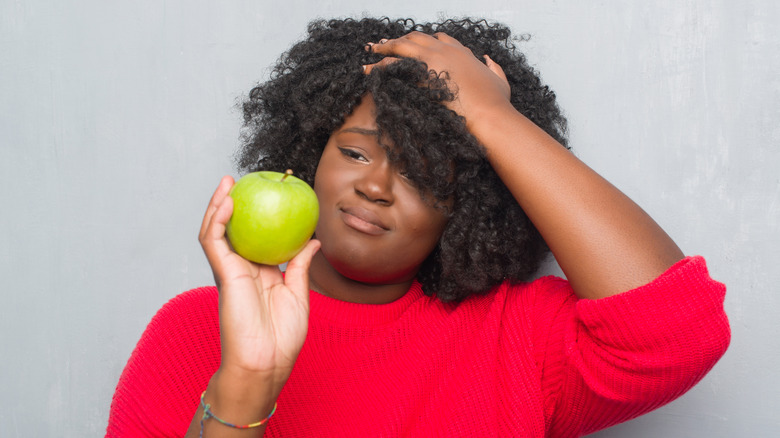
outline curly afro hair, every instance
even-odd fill
[[[252,89],[243,105],[244,122],[243,145],[237,156],[238,169],[244,171],[295,169],[296,174],[311,185],[322,152],[329,138],[367,93],[373,96],[377,107],[376,121],[381,135],[393,141],[388,157],[421,191],[421,196],[432,196],[437,206],[446,210],[449,220],[438,245],[422,265],[417,276],[426,294],[434,295],[443,301],[459,301],[472,294],[485,292],[503,281],[526,281],[536,272],[549,251],[541,236],[487,161],[484,149],[468,131],[463,118],[443,105],[455,97],[455,91],[448,88],[446,72],[430,72],[424,63],[406,58],[365,75],[361,66],[378,62],[382,56],[364,50],[364,43],[400,37],[414,30],[429,34],[444,32],[460,41],[480,59],[486,54],[503,68],[511,87],[511,103],[523,114],[566,147],[566,121],[556,103],[555,96],[516,49],[509,29],[501,25],[469,19],[420,24],[408,19],[365,19],[320,20],[309,23],[307,39],[297,43],[279,59],[268,81]]]

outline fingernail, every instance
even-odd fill
[[[380,40],[379,43],[380,44],[384,44],[389,40],[385,38],[384,38]]]
[[[367,68],[367,66],[366,65],[362,65],[362,69],[364,73],[366,72]]]

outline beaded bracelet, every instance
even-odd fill
[[[205,390],[200,397],[200,404],[204,412],[200,422],[200,437],[202,438],[203,434],[203,422],[207,419],[211,418],[226,426],[238,429],[246,429],[258,427],[264,424],[272,417],[275,412],[277,407],[275,402],[274,407],[270,414],[264,419],[255,423],[244,425],[236,425],[228,422],[216,416],[210,409],[211,405],[205,403]]]

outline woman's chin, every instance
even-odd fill
[[[371,260],[367,258],[361,258],[357,260],[344,260],[340,258],[332,259],[325,254],[326,259],[333,269],[343,277],[357,283],[379,286],[407,282],[414,278],[417,270],[413,268],[399,267],[396,269],[387,269],[394,267],[382,260]]]

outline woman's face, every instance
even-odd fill
[[[435,247],[447,222],[444,212],[434,207],[432,195],[423,199],[420,192],[393,167],[387,157],[386,147],[393,146],[378,139],[373,98],[368,94],[345,120],[344,124],[331,135],[320,160],[315,177],[314,188],[320,203],[320,216],[315,235],[322,243],[321,252],[332,267],[342,275],[352,280],[372,284],[387,284],[411,280],[416,274],[421,264]]]

